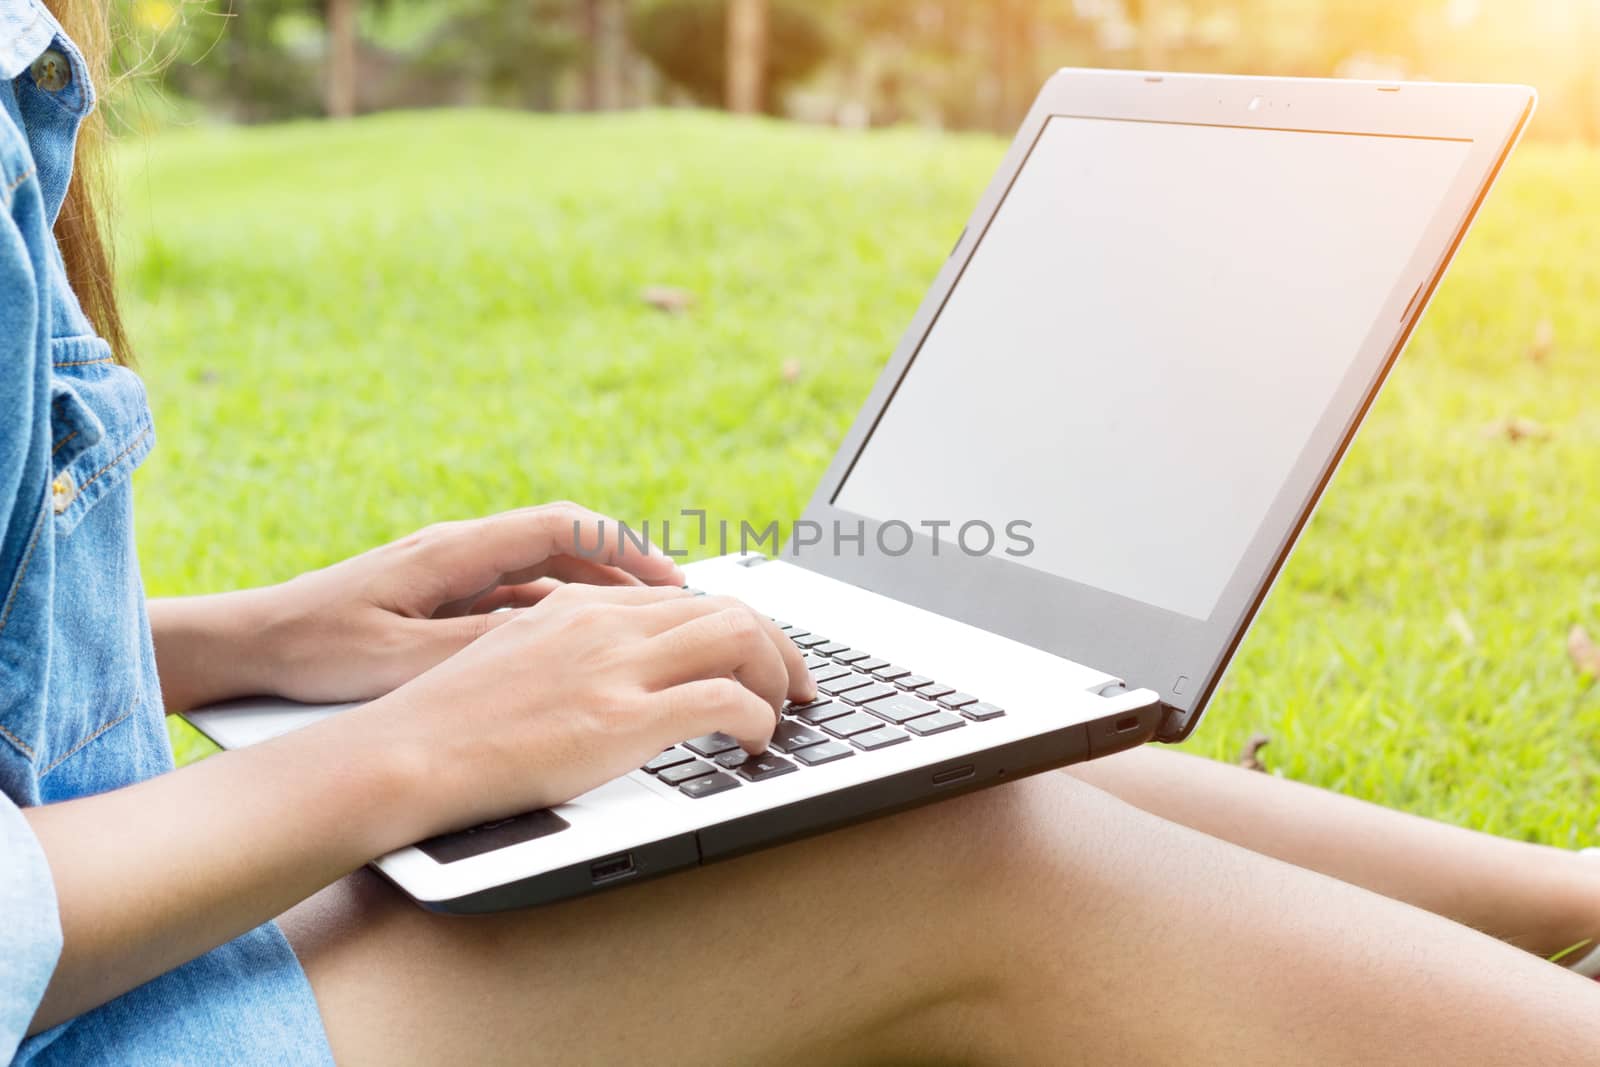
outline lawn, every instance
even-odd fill
[[[435,521],[566,496],[632,519],[698,506],[721,518],[796,516],[1002,153],[1000,140],[902,131],[860,134],[687,114],[589,118],[446,112],[272,128],[180,130],[123,148],[123,281],[161,440],[138,479],[145,578],[154,596],[276,581]],[[1259,731],[1272,771],[1462,824],[1564,846],[1600,840],[1600,691],[1585,688],[1564,647],[1573,623],[1600,631],[1600,177],[1600,153],[1531,144],[1520,149],[1244,647],[1191,749],[1229,760]],[[663,314],[640,299],[655,284],[694,294],[686,314]],[[192,733],[176,734],[184,759],[208,750]],[[1502,432],[1514,418],[1531,436]]]

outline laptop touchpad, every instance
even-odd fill
[[[416,847],[438,863],[450,863],[550,835],[568,828],[570,823],[549,809],[540,809],[430,838],[417,843]]]

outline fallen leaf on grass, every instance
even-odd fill
[[[685,290],[667,286],[648,286],[643,290],[642,297],[644,301],[659,310],[672,314],[682,314],[691,308],[695,301],[694,295]]]
[[[1567,651],[1574,666],[1581,675],[1591,678],[1600,678],[1600,648],[1582,625],[1575,624],[1569,632],[1567,643]]]
[[[1542,319],[1536,325],[1533,338],[1527,352],[1527,356],[1530,361],[1537,363],[1544,363],[1553,350],[1555,341],[1555,334],[1552,322],[1548,319]]]
[[[1520,417],[1512,417],[1491,423],[1482,430],[1483,436],[1487,438],[1504,438],[1514,442],[1525,440],[1544,440],[1553,436],[1552,431],[1547,427],[1531,419]]]
[[[1270,743],[1271,739],[1268,735],[1257,733],[1252,736],[1241,752],[1238,762],[1239,766],[1250,770],[1264,772],[1266,769],[1259,757],[1260,750],[1265,746]]]
[[[1446,616],[1446,625],[1455,632],[1467,646],[1472,647],[1476,645],[1476,637],[1465,616],[1459,609],[1452,609]]]

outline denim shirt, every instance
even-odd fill
[[[60,949],[49,871],[16,808],[121,786],[172,766],[131,532],[130,473],[154,443],[143,387],[94,333],[70,289],[51,229],[65,197],[78,125],[94,101],[82,58],[40,8],[12,4],[0,25],[0,197],[6,216],[0,235],[0,509],[0,821],[5,861],[0,867],[0,894],[9,900],[6,941],[20,933],[27,943],[0,952],[0,1055],[9,1058],[41,997]],[[37,85],[28,66],[48,48],[70,65],[68,84],[53,93]]]
[[[130,476],[155,441],[143,384],[94,332],[70,287],[52,229],[68,188],[78,127],[95,100],[83,57],[38,0],[0,0],[0,279],[0,1062],[56,1059],[68,1062],[249,1062],[280,1057],[285,1047],[301,1047],[293,1061],[326,1061],[326,1047],[308,986],[281,934],[270,923],[96,1010],[24,1042],[23,1037],[59,958],[62,938],[50,868],[20,809],[114,789],[173,769],[134,539]]]

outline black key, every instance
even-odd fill
[[[868,658],[853,663],[852,666],[857,670],[875,674],[881,668],[889,666],[888,661],[880,658]]]
[[[855,664],[870,657],[868,653],[857,650],[847,648],[844,650],[834,654],[834,658],[842,663]]]
[[[884,720],[898,724],[933,713],[938,710],[936,706],[908,693],[901,693],[875,702],[867,706],[867,710]]]
[[[689,762],[694,758],[692,754],[678,748],[672,748],[660,754],[645,764],[643,768],[648,773],[656,773],[666,768]]]
[[[826,666],[815,667],[810,669],[813,680],[819,684],[825,682],[844,677],[852,673],[849,667],[829,662]]]
[[[658,773],[658,778],[670,785],[678,785],[691,779],[714,773],[716,769],[709,764],[702,761],[697,760],[690,763],[680,765],[665,769]]]
[[[958,709],[966,705],[977,702],[977,697],[963,692],[954,692],[937,698],[937,702],[943,707],[951,709]]]
[[[978,721],[983,721],[1004,716],[1005,713],[1003,709],[991,703],[981,701],[962,707],[961,712],[966,718]]]
[[[825,743],[804,748],[795,753],[795,758],[810,766],[820,765],[853,755],[853,750],[843,742],[830,740]]]
[[[715,757],[714,762],[720,767],[730,770],[737,769],[748,758],[748,754],[740,747],[724,752]]]
[[[910,740],[907,734],[888,725],[880,725],[876,729],[852,736],[851,742],[864,750],[875,750]]]
[[[879,668],[869,670],[875,677],[887,681],[892,681],[906,678],[911,674],[908,670],[897,665],[890,664]]]
[[[936,734],[964,726],[966,721],[958,715],[947,711],[939,711],[934,714],[911,720],[903,724],[907,729],[921,736]]]
[[[918,687],[917,692],[919,696],[930,699],[935,699],[956,693],[955,688],[936,683],[932,683],[924,686]]]
[[[907,675],[897,679],[896,684],[907,690],[914,690],[924,686],[933,684],[931,679],[924,676],[916,675]]]
[[[739,783],[733,776],[720,772],[716,772],[710,775],[697,778],[680,785],[680,790],[684,795],[697,799],[738,787]]]
[[[818,682],[818,688],[820,692],[830,695],[838,695],[847,691],[865,686],[875,681],[869,676],[850,673],[843,676],[829,680]]]
[[[746,760],[737,771],[739,775],[752,782],[762,781],[795,771],[797,768],[795,764],[773,753],[766,753],[759,756],[753,756]]]
[[[791,636],[791,638],[798,647],[808,649],[828,643],[829,639],[820,635],[807,633],[806,635],[798,637]]]
[[[849,646],[838,642],[828,642],[817,646],[812,650],[819,654],[827,656],[832,656],[837,653],[849,651]]]
[[[711,757],[738,747],[738,742],[726,733],[716,732],[684,742],[684,746],[700,756]]]
[[[778,726],[771,739],[771,747],[783,753],[793,753],[800,749],[827,741],[827,736],[796,722],[784,722]]]
[[[837,737],[845,738],[877,728],[882,724],[880,720],[859,710],[845,716],[831,719],[822,726],[824,730]]]
[[[836,702],[825,701],[808,706],[797,712],[794,717],[804,724],[817,725],[850,713],[851,709],[847,706]]]
[[[892,685],[884,683],[875,683],[868,686],[851,690],[843,694],[843,699],[854,704],[864,704],[893,695],[898,695],[901,691]]]

